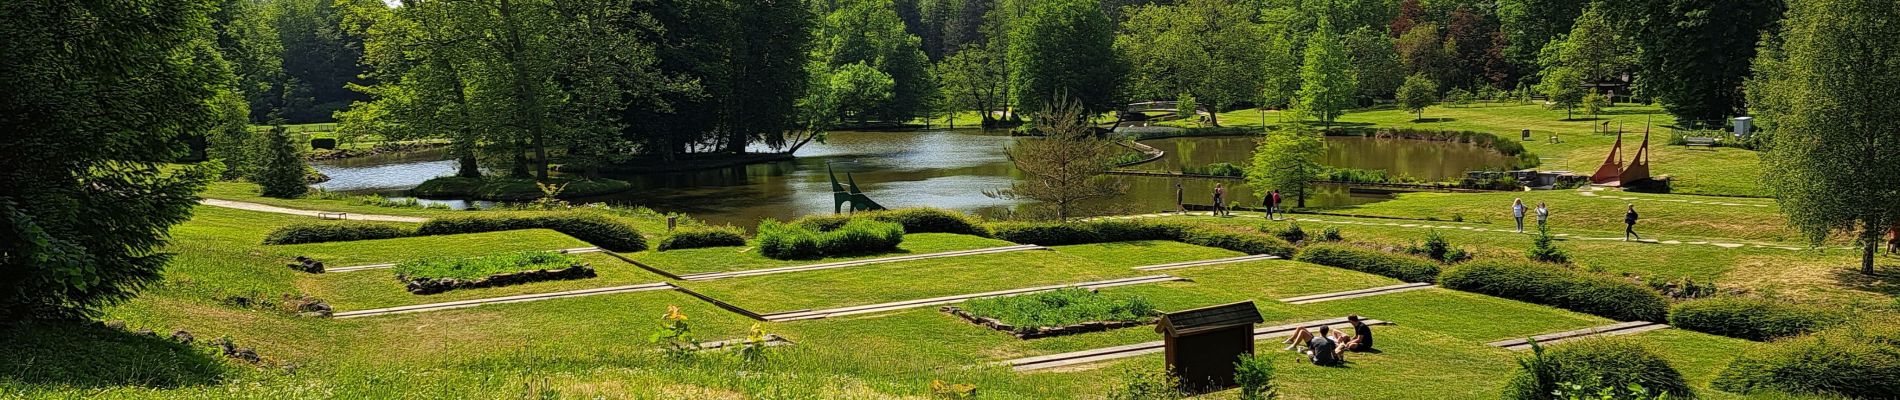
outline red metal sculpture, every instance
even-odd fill
[[[1650,133],[1646,127],[1643,140],[1638,150],[1627,165],[1621,160],[1620,151],[1622,144],[1622,137],[1620,131],[1616,142],[1606,160],[1592,176],[1590,180],[1593,184],[1609,186],[1619,186],[1650,179],[1649,161],[1649,153]]]

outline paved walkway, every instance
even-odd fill
[[[255,203],[206,198],[200,200],[200,204],[212,206],[237,209],[251,211],[319,217],[319,214],[329,214],[333,212],[287,208]],[[343,213],[344,219],[353,220],[416,223],[426,222],[428,218],[404,216],[369,214]]]
[[[1165,350],[1163,341],[1154,341],[1127,345],[1109,347],[1002,361],[1000,364],[1009,366],[1016,371],[1030,371],[1133,357],[1146,354],[1158,353]],[[1253,332],[1253,340],[1260,341],[1289,336],[1298,328],[1305,327],[1316,330],[1318,326],[1330,326],[1335,329],[1347,329],[1350,325],[1343,317],[1323,320],[1257,328]],[[1363,323],[1370,325],[1385,325],[1390,323],[1384,321],[1369,319],[1362,319]],[[1256,351],[1272,351],[1272,345],[1268,349]]]
[[[1546,345],[1593,337],[1625,335],[1670,328],[1670,325],[1644,321],[1632,321],[1603,326],[1534,336],[1528,339],[1513,339],[1489,343],[1490,346],[1503,348],[1515,351],[1527,350],[1531,349],[1531,339],[1540,344]]]
[[[1350,220],[1343,216],[1309,216],[1280,219],[1286,221],[1408,228],[1457,230],[1515,235],[1528,235],[1528,233],[1518,233],[1513,229],[1463,225],[1446,225],[1440,221],[1424,221],[1375,219],[1380,222]],[[1670,245],[1705,245],[1731,249],[1736,248],[1769,248],[1793,251],[1808,250],[1810,248],[1793,246],[1782,243],[1771,243],[1731,239],[1704,239],[1697,240],[1673,240],[1641,239],[1630,242]],[[1624,237],[1599,237],[1585,236],[1568,233],[1552,233],[1552,236],[1570,240],[1595,241],[1624,241]],[[1099,217],[1093,219],[1132,219],[1182,216],[1178,213],[1155,213],[1147,214]],[[1234,212],[1235,218],[1258,218],[1261,214],[1254,212]],[[1825,247],[1825,249],[1854,249],[1850,247]],[[1188,216],[1205,216],[1190,212]]]

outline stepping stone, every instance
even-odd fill
[[[832,317],[892,311],[956,303],[972,299],[1020,295],[1066,288],[1096,289],[1121,286],[1186,280],[1187,279],[1168,275],[1152,275],[1148,276],[1071,284],[1055,285],[922,299],[819,310],[804,310],[764,314],[760,315],[764,320],[774,322],[809,320]]]
[[[366,270],[383,269],[393,268],[396,264],[394,263],[381,263],[379,264],[372,264],[333,268],[328,268],[323,271],[327,273],[334,272],[350,272]],[[554,252],[564,254],[575,254],[599,252],[605,251],[598,247],[583,247],[581,248],[576,248],[552,250]]]
[[[671,283],[654,283],[578,290],[562,292],[531,294],[490,298],[404,306],[386,308],[335,313],[332,318],[354,318],[372,316],[432,311],[473,307],[484,305],[535,301],[564,298],[599,295],[676,289]]]
[[[744,338],[733,339],[700,343],[695,351],[708,351],[742,347],[746,344],[748,340]],[[762,344],[767,347],[790,345],[795,343],[775,334],[766,334],[763,339]]]
[[[1673,245],[1682,244],[1682,242],[1675,240],[1666,240],[1668,241],[1663,241],[1659,243]]]
[[[1403,284],[1340,292],[1311,295],[1279,299],[1279,301],[1292,304],[1307,304],[1328,301],[1372,296],[1432,288],[1437,286],[1429,283],[1407,283]]]
[[[1645,321],[1630,321],[1604,326],[1540,335],[1530,337],[1540,344],[1547,345],[1585,338],[1625,335],[1670,328],[1669,325]],[[1512,339],[1489,343],[1488,345],[1515,351],[1527,350],[1531,348],[1529,339]]]
[[[1003,361],[997,364],[1010,366],[1014,370],[1020,372],[1083,364],[1131,357],[1162,352],[1166,349],[1162,340],[1134,344],[1015,359]],[[1292,335],[1295,329],[1306,327],[1316,332],[1319,326],[1330,326],[1336,329],[1346,329],[1350,324],[1343,318],[1334,318],[1324,320],[1257,328],[1253,332],[1253,340],[1258,341],[1274,339]],[[1370,325],[1389,325],[1389,322],[1363,318],[1360,322]]]
[[[1715,246],[1726,248],[1739,248],[1745,246],[1741,244],[1729,243],[1714,243]]]
[[[912,255],[807,265],[725,272],[706,273],[682,275],[678,279],[690,281],[698,281],[773,274],[842,268],[883,263],[900,262],[939,258],[1002,253],[1029,250],[1048,250],[1048,248],[1035,245],[1014,245],[999,247]]]
[[[1280,259],[1276,256],[1263,254],[1219,259],[1194,261],[1155,265],[1136,267],[1134,269],[1142,271],[1157,271],[1202,266],[1264,260]]]

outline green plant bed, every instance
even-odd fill
[[[970,300],[961,307],[945,307],[947,311],[976,323],[1007,332],[1024,339],[1091,332],[1145,324],[1152,321],[1159,313],[1154,305],[1141,296],[1131,295],[1105,295],[1096,291],[1076,288],[1070,288],[1024,295]]]
[[[1640,284],[1609,276],[1544,264],[1534,264],[1485,260],[1456,266],[1442,274],[1439,283],[1446,288],[1484,294],[1522,301],[1553,306],[1624,321],[1664,321],[1668,311],[1667,301],[1658,293]]]
[[[1436,282],[1439,272],[1438,264],[1426,258],[1389,253],[1382,251],[1347,245],[1322,244],[1305,247],[1295,260],[1311,263],[1371,273],[1411,282]]]
[[[1733,362],[1717,376],[1712,386],[1727,391],[1748,394],[1767,392],[1828,395],[1868,399],[1885,399],[1900,398],[1900,321],[1890,316],[1869,316],[1868,319],[1828,329],[1812,335],[1781,341],[1744,355]]]
[[[1677,328],[1749,340],[1764,341],[1814,332],[1844,320],[1843,315],[1815,307],[1780,301],[1756,298],[1726,297],[1717,297],[1685,301],[1672,306],[1669,318],[1670,324]]]
[[[693,227],[681,228],[662,236],[656,247],[660,251],[700,248],[734,246],[742,246],[746,244],[745,232],[737,227],[727,226],[708,226],[706,227]]]
[[[802,225],[781,223],[770,219],[761,222],[758,229],[757,242],[762,254],[771,258],[785,260],[857,255],[887,252],[897,249],[903,240],[904,228],[896,223],[883,222],[866,219],[853,219],[833,230],[819,231]]]
[[[429,179],[410,191],[413,196],[503,201],[524,201],[542,198],[545,194],[534,179],[512,178],[475,178],[450,176]],[[633,185],[624,181],[603,178],[586,179],[552,178],[546,183],[558,186],[565,185],[555,197],[570,198],[595,196],[623,192],[631,189]]]
[[[1049,246],[1151,240],[1168,240],[1253,254],[1269,254],[1285,258],[1293,255],[1294,247],[1286,241],[1257,232],[1190,223],[1116,220],[1094,221],[1070,223],[1001,223],[990,226],[996,238],[1021,243]]]
[[[1528,400],[1594,398],[1601,393],[1609,393],[1609,398],[1655,398],[1659,394],[1666,394],[1668,398],[1694,398],[1694,392],[1681,374],[1668,361],[1639,342],[1620,339],[1588,339],[1535,348],[1531,354],[1520,358],[1520,369],[1504,390],[1503,398],[1509,400]],[[1645,396],[1635,396],[1638,387]],[[1562,391],[1565,396],[1552,396]]]
[[[404,261],[393,267],[398,280],[404,282],[410,292],[417,294],[432,294],[455,289],[502,286],[539,281],[590,278],[596,275],[591,267],[579,262],[578,258],[571,255],[549,252],[522,252],[510,254],[462,259],[447,259],[439,258]]]

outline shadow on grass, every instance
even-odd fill
[[[1420,118],[1412,120],[1411,122],[1416,123],[1433,123],[1454,122],[1458,120],[1456,118],[1446,117],[1436,117],[1432,118]]]
[[[1858,266],[1859,258],[1854,258],[1855,264],[1850,268],[1838,268],[1833,270],[1834,279],[1842,285],[1852,289],[1885,294],[1891,296],[1900,297],[1900,261],[1890,256],[1877,256],[1874,273],[1870,275],[1861,273]]]
[[[104,327],[97,323],[75,322],[24,322],[17,325],[0,326],[0,360],[0,379],[32,385],[73,388],[97,388],[131,386],[162,389],[217,384],[227,371],[227,366],[214,357],[209,348],[182,344],[165,338]]]

